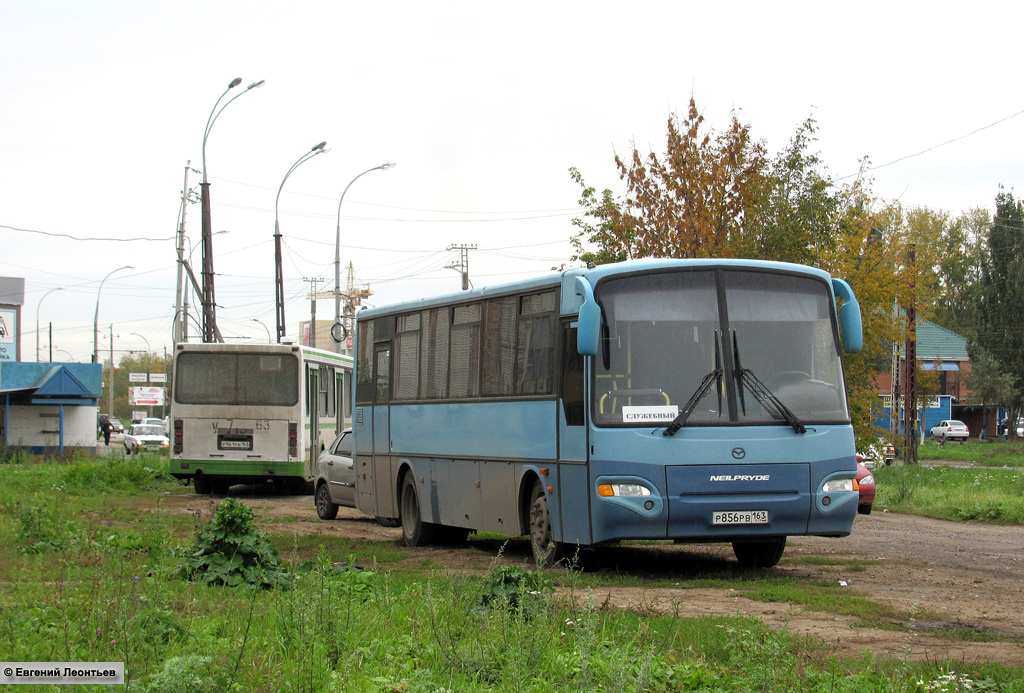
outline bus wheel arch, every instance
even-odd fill
[[[529,531],[531,547],[535,562],[539,568],[550,568],[563,559],[566,553],[565,546],[562,542],[555,541],[553,537],[546,491],[541,481],[537,478],[533,487],[529,509]]]
[[[406,544],[411,547],[425,546],[436,542],[439,537],[439,525],[423,521],[418,491],[414,474],[410,470],[401,476],[399,502],[399,512],[403,537]]]

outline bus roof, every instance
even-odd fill
[[[743,259],[683,259],[660,258],[633,260],[554,272],[529,279],[493,285],[371,308],[364,308],[357,313],[357,319],[362,320],[388,314],[409,312],[451,303],[464,303],[489,297],[518,292],[526,292],[559,286],[567,287],[563,292],[561,312],[566,315],[578,309],[580,301],[575,298],[572,283],[576,277],[585,277],[593,287],[604,278],[617,275],[674,268],[702,268],[715,267],[754,268],[814,275],[827,282],[832,278],[828,273],[820,269],[804,265],[784,262]]]
[[[352,356],[312,347],[289,343],[248,343],[242,342],[230,343],[177,343],[175,352],[236,352],[281,353],[301,353],[305,359],[313,358],[325,361],[336,361],[348,365],[352,364]]]

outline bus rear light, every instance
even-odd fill
[[[297,453],[298,425],[297,423],[289,423],[288,434],[288,452],[289,456],[296,457]]]
[[[179,419],[175,419],[173,423],[174,446],[173,450],[175,454],[181,454],[183,450],[183,420]]]

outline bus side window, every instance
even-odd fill
[[[585,421],[584,357],[577,352],[577,329],[566,325],[563,331],[563,346],[561,394],[567,426],[583,426]]]

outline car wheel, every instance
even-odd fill
[[[872,508],[872,504],[863,504],[858,506],[858,513],[860,514],[867,515],[871,514]]]
[[[329,489],[326,483],[320,483],[317,487],[315,493],[315,505],[317,512],[319,518],[323,520],[331,520],[336,518],[338,511],[338,506],[331,501],[329,493]]]
[[[202,475],[193,477],[193,483],[195,494],[202,494],[206,495],[211,493],[213,489],[213,485],[212,482]]]
[[[733,542],[732,544],[735,555],[741,566],[751,568],[769,568],[775,566],[783,555],[786,543],[786,536],[766,541]]]

